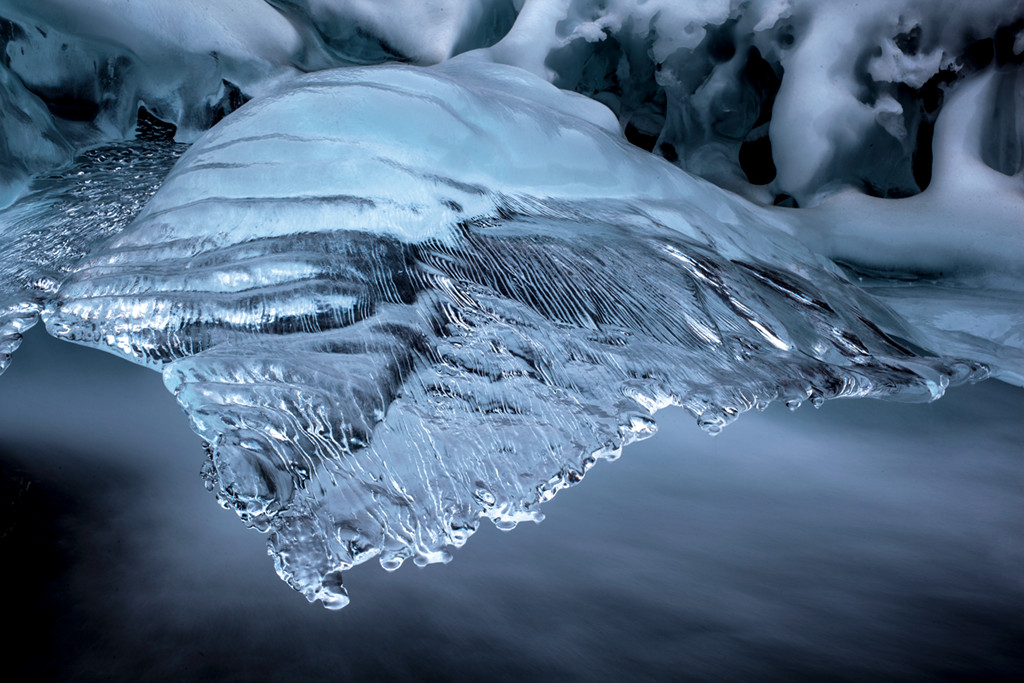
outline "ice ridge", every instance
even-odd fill
[[[336,608],[348,603],[340,572],[375,556],[386,569],[447,560],[486,517],[504,529],[540,517],[539,505],[632,441],[654,433],[653,412],[674,403],[687,409],[713,434],[745,411],[780,399],[793,406],[853,395],[916,401],[936,399],[950,384],[985,377],[983,365],[941,355],[825,258],[808,251],[778,217],[627,144],[604,108],[512,67],[461,57],[427,69],[395,65],[317,72],[285,83],[237,111],[189,149],[135,222],[81,259],[45,306],[46,328],[57,337],[96,346],[159,370],[210,451],[203,475],[222,503],[265,532],[279,575],[308,598]]]

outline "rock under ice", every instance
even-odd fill
[[[5,169],[0,264],[0,372],[26,329],[42,316],[51,335],[109,351],[158,370],[209,448],[203,477],[222,503],[268,534],[278,574],[309,598],[337,608],[348,602],[340,572],[375,556],[385,568],[448,560],[486,517],[502,528],[541,518],[539,505],[632,441],[654,433],[653,412],[671,404],[683,406],[712,434],[749,409],[851,396],[932,401],[952,385],[992,375],[1019,384],[1024,376],[1021,219],[1024,209],[1021,97],[1024,10],[1016,3],[978,3],[968,17],[957,3],[881,3],[855,12],[839,2],[649,3],[564,1],[388,3],[236,0],[189,31],[203,4],[16,2],[0,5]]]

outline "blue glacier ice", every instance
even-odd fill
[[[684,406],[712,434],[751,407],[855,396],[932,400],[951,383],[984,377],[985,367],[924,349],[899,319],[848,281],[835,265],[805,249],[775,217],[624,142],[603,108],[519,70],[466,58],[427,68],[392,66],[324,71],[297,79],[240,110],[190,148],[132,224],[79,262],[43,312],[49,332],[57,337],[97,346],[158,369],[208,446],[207,484],[249,524],[268,531],[278,573],[306,596],[336,606],[347,601],[338,573],[375,555],[390,570],[410,557],[419,564],[447,560],[486,516],[503,528],[540,517],[539,504],[632,441],[653,433],[652,412],[671,404]]]
[[[479,2],[421,35],[363,3],[280,2],[288,26],[225,15],[221,32],[206,26],[183,41],[148,41],[155,26],[185,26],[194,3],[173,10],[144,4],[124,19],[146,29],[136,36],[97,20],[117,3],[100,3],[81,37],[53,2],[10,5],[17,22],[55,22],[57,33],[10,31],[6,44],[23,50],[0,69],[0,96],[19,105],[28,133],[54,143],[8,146],[18,174],[0,177],[13,204],[0,213],[0,369],[40,315],[54,337],[99,348],[159,371],[207,447],[206,485],[247,524],[266,533],[278,574],[307,598],[337,609],[348,602],[340,573],[373,557],[385,568],[448,561],[486,518],[504,529],[541,518],[540,505],[631,442],[654,434],[654,412],[678,404],[712,435],[749,409],[857,397],[929,402],[953,385],[989,377],[1024,382],[1022,187],[1017,65],[948,66],[962,36],[893,53],[914,27],[877,9],[879,53],[866,71],[824,86],[808,62],[842,31],[844,12],[823,13],[807,3],[753,3],[746,13],[727,3],[695,9],[663,3]],[[945,69],[956,83],[937,117],[885,95],[923,87]],[[93,119],[74,122],[42,85],[62,77],[96,88],[73,102]],[[935,126],[933,177],[916,177],[908,129]],[[769,136],[777,175],[764,183],[739,158]],[[124,70],[105,80],[58,56],[64,43]],[[193,144],[131,133],[141,108],[177,125],[176,138]],[[869,196],[850,180],[862,170],[901,198]],[[1006,18],[1001,7],[986,3],[973,21],[990,33]],[[883,159],[851,158],[851,149],[885,139]],[[868,75],[879,88],[870,107],[854,98]],[[764,93],[775,67],[775,119]],[[732,54],[715,42],[733,31]]]

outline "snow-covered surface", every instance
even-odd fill
[[[831,196],[817,206],[790,214],[806,223],[805,240],[818,243],[830,257],[884,271],[906,271],[924,274],[967,275],[986,275],[1020,283],[1024,277],[1024,165],[1011,176],[987,166],[982,157],[993,110],[1016,121],[1024,114],[1019,101],[1000,102],[996,96],[1004,79],[1019,100],[1023,92],[1021,72],[998,73],[989,71],[966,82],[950,96],[937,121],[933,143],[934,158],[931,185],[921,194],[901,199],[874,198],[849,190]]]
[[[497,0],[449,1],[231,0],[217,3],[144,0],[8,0],[0,11],[12,27],[3,38],[4,64],[33,91],[48,100],[60,93],[97,108],[86,125],[56,116],[57,128],[91,142],[129,134],[139,104],[178,126],[179,141],[191,140],[246,97],[258,96],[298,71],[397,60],[429,65],[468,51],[478,58],[513,65],[606,103],[636,140],[688,170],[768,204],[782,195],[807,206],[839,188],[851,187],[881,196],[902,196],[920,191],[928,182],[915,167],[944,92],[990,64],[1017,70],[1020,60],[1022,0],[874,0],[857,3],[811,0],[703,0],[696,2],[617,0]],[[61,159],[37,160],[38,168],[51,167]],[[1013,122],[1013,113],[999,113],[1002,123]]]

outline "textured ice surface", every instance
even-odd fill
[[[486,517],[503,528],[540,517],[538,505],[580,478],[599,459],[616,457],[623,445],[653,433],[652,412],[671,403],[686,407],[714,434],[743,411],[780,399],[794,405],[850,395],[930,401],[950,384],[985,375],[984,367],[924,350],[915,334],[823,258],[807,251],[774,216],[625,142],[604,109],[517,69],[458,58],[430,68],[392,66],[318,72],[290,82],[224,121],[189,150],[133,224],[79,262],[46,309],[47,329],[57,337],[97,346],[160,370],[211,452],[204,475],[223,503],[253,526],[270,531],[270,548],[280,575],[309,598],[337,607],[347,602],[339,572],[376,555],[385,568],[447,560]]]
[[[1000,379],[1024,385],[1024,167],[1008,163],[996,169],[990,162],[997,148],[1007,159],[1024,149],[1017,134],[1001,134],[995,122],[1002,116],[1022,125],[1024,70],[1006,71],[992,70],[965,82],[950,94],[935,124],[931,185],[918,195],[899,199],[880,199],[852,191],[838,192],[817,206],[788,214],[805,244],[849,266],[875,294],[892,306],[935,348],[986,362]]]
[[[989,68],[1018,69],[1024,57],[1024,0],[876,0],[855,3],[833,0],[469,0],[178,0],[7,0],[0,4],[0,80],[20,83],[0,82],[0,130],[17,129],[17,106],[7,107],[8,94],[22,86],[45,103],[50,114],[32,115],[38,130],[55,129],[73,147],[117,139],[131,130],[140,104],[178,127],[178,140],[190,141],[244,101],[299,73],[340,66],[398,61],[429,65],[470,50],[483,58],[520,67],[608,105],[631,141],[689,171],[762,203],[814,204],[843,187],[885,198],[913,195],[929,187],[931,132],[946,93],[959,82]],[[1020,115],[993,109],[994,128],[1010,134],[985,161],[1000,170],[1020,167]],[[51,168],[67,161],[67,152],[42,146],[14,149],[1,166]],[[19,192],[26,177],[7,178],[0,171],[0,201]]]
[[[592,0],[301,1],[7,0],[0,7],[0,206],[0,232],[0,369],[44,308],[50,332],[157,368],[211,448],[204,476],[226,506],[269,535],[280,575],[308,597],[336,607],[346,602],[339,571],[376,555],[385,567],[443,560],[487,517],[504,527],[539,516],[538,505],[632,440],[652,433],[651,413],[668,404],[684,405],[712,434],[750,407],[852,396],[929,401],[953,383],[986,375],[1024,384],[1024,230],[1024,127],[1021,123],[1024,2],[897,2]],[[157,191],[184,146],[132,137],[140,109],[175,126],[177,140],[190,141],[228,115],[188,151]],[[419,65],[329,70],[390,61]]]
[[[140,140],[102,146],[85,153],[64,172],[36,179],[31,185],[29,193],[16,204],[0,212],[0,233],[4,242],[0,257],[0,375],[5,370],[15,349],[20,345],[23,332],[37,322],[44,304],[73,266],[94,246],[123,229],[148,201],[185,147],[166,140]]]
[[[517,15],[512,0],[344,0],[221,0],[213,3],[200,0],[89,0],[6,0],[0,4],[0,176],[0,208],[21,194],[30,175],[63,166],[85,147],[130,137],[140,105],[177,128],[177,140],[188,143],[249,98],[264,93],[278,81],[300,73],[330,67],[400,61],[431,64],[457,53],[493,44],[508,30]]]

